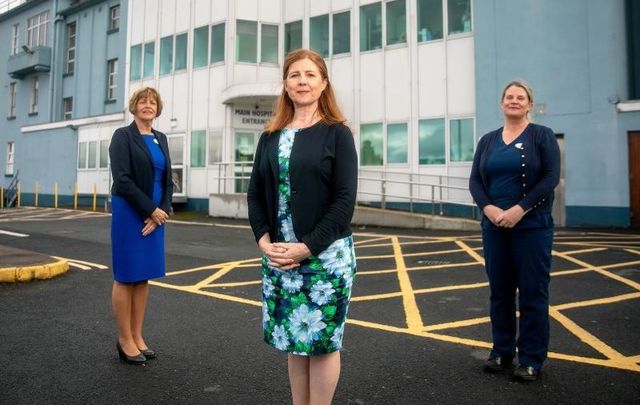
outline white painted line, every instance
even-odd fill
[[[92,267],[82,265],[74,262],[69,261],[69,265],[73,267],[75,267],[84,270],[90,270],[91,268]]]
[[[30,235],[26,234],[25,234],[13,232],[8,231],[0,230],[0,234],[4,234],[17,237],[27,237]]]

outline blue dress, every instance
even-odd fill
[[[144,220],[132,206],[123,197],[112,195],[112,223],[111,230],[112,252],[112,267],[115,280],[122,283],[132,283],[165,276],[164,233],[164,226],[159,226],[150,235],[142,236],[142,230],[145,225]],[[164,176],[166,159],[154,136],[143,134],[143,138],[153,160],[154,172],[153,202],[159,206],[164,194],[163,180]]]

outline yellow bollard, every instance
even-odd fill
[[[4,188],[2,187],[0,187],[0,209],[3,209],[4,207]]]
[[[93,201],[92,208],[95,213],[96,210],[96,197],[97,199],[96,190],[96,185],[94,182],[93,187]]]
[[[21,193],[20,188],[21,190],[20,183],[19,181],[17,184],[17,203],[16,207],[19,208],[20,208],[21,200]]]
[[[34,206],[37,207],[38,207],[38,200],[39,182],[37,181],[36,180],[34,189],[35,193],[35,199]]]
[[[54,184],[54,208],[58,208],[58,184],[56,181]]]
[[[74,185],[74,210],[77,210],[78,200],[78,186],[76,182]]]

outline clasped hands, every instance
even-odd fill
[[[168,214],[160,208],[156,208],[149,217],[144,220],[145,225],[142,230],[142,235],[146,236],[153,232],[157,227],[161,226],[165,223],[168,218]]]
[[[277,268],[281,270],[290,270],[300,266],[300,262],[304,260],[312,254],[304,243],[272,243],[263,237],[259,242],[259,247],[266,256],[267,257],[269,266]]]
[[[494,205],[488,205],[484,207],[483,212],[491,222],[495,225],[499,227],[510,228],[514,227],[522,218],[526,213],[520,205],[517,204],[506,210],[504,210]]]

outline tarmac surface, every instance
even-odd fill
[[[143,367],[120,364],[115,347],[116,333],[110,306],[111,288],[109,214],[47,209],[0,210],[0,253],[22,249],[69,262],[70,271],[49,280],[0,284],[0,404],[98,403],[281,404],[290,402],[285,356],[262,342],[260,299],[259,254],[246,221],[212,220],[196,223],[172,221],[166,227],[167,277],[151,282],[144,337],[160,356]],[[358,228],[354,230],[358,268],[342,354],[342,372],[334,404],[477,404],[546,403],[631,404],[640,402],[640,237],[632,232],[565,230],[556,231],[551,289],[551,341],[549,357],[538,382],[515,383],[508,373],[493,375],[482,373],[482,362],[488,355],[491,341],[488,314],[488,288],[483,267],[481,239],[478,232],[440,232],[379,228]]]

